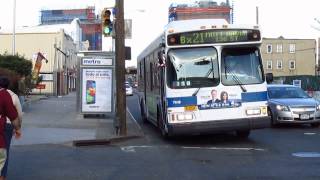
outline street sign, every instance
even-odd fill
[[[36,84],[36,89],[45,89],[46,88],[46,84],[38,84],[37,86]]]

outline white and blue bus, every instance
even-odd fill
[[[159,128],[163,136],[167,136],[183,134],[191,134],[212,133],[224,131],[234,131],[239,137],[248,137],[252,129],[266,128],[270,126],[270,118],[267,113],[267,91],[260,50],[261,40],[261,34],[258,26],[238,26],[219,19],[196,19],[170,22],[165,28],[164,32],[157,38],[138,56],[137,65],[138,91],[142,119],[151,122]]]

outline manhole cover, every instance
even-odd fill
[[[309,157],[314,158],[319,158],[320,157],[320,153],[318,152],[296,152],[298,153],[294,153],[291,155],[298,157],[302,157],[311,158]]]

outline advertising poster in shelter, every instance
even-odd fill
[[[112,110],[112,69],[108,69],[96,68],[97,69],[91,68],[90,68],[83,69],[82,74],[82,112],[111,112]]]

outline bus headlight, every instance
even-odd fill
[[[261,113],[261,112],[260,108],[257,108],[253,109],[247,109],[246,112],[247,115],[260,115]]]
[[[264,116],[265,115],[267,114],[267,107],[265,106],[261,107],[260,106],[261,112]]]
[[[171,121],[176,121],[177,119],[177,121],[192,120],[193,118],[193,113],[173,113],[170,115]]]

